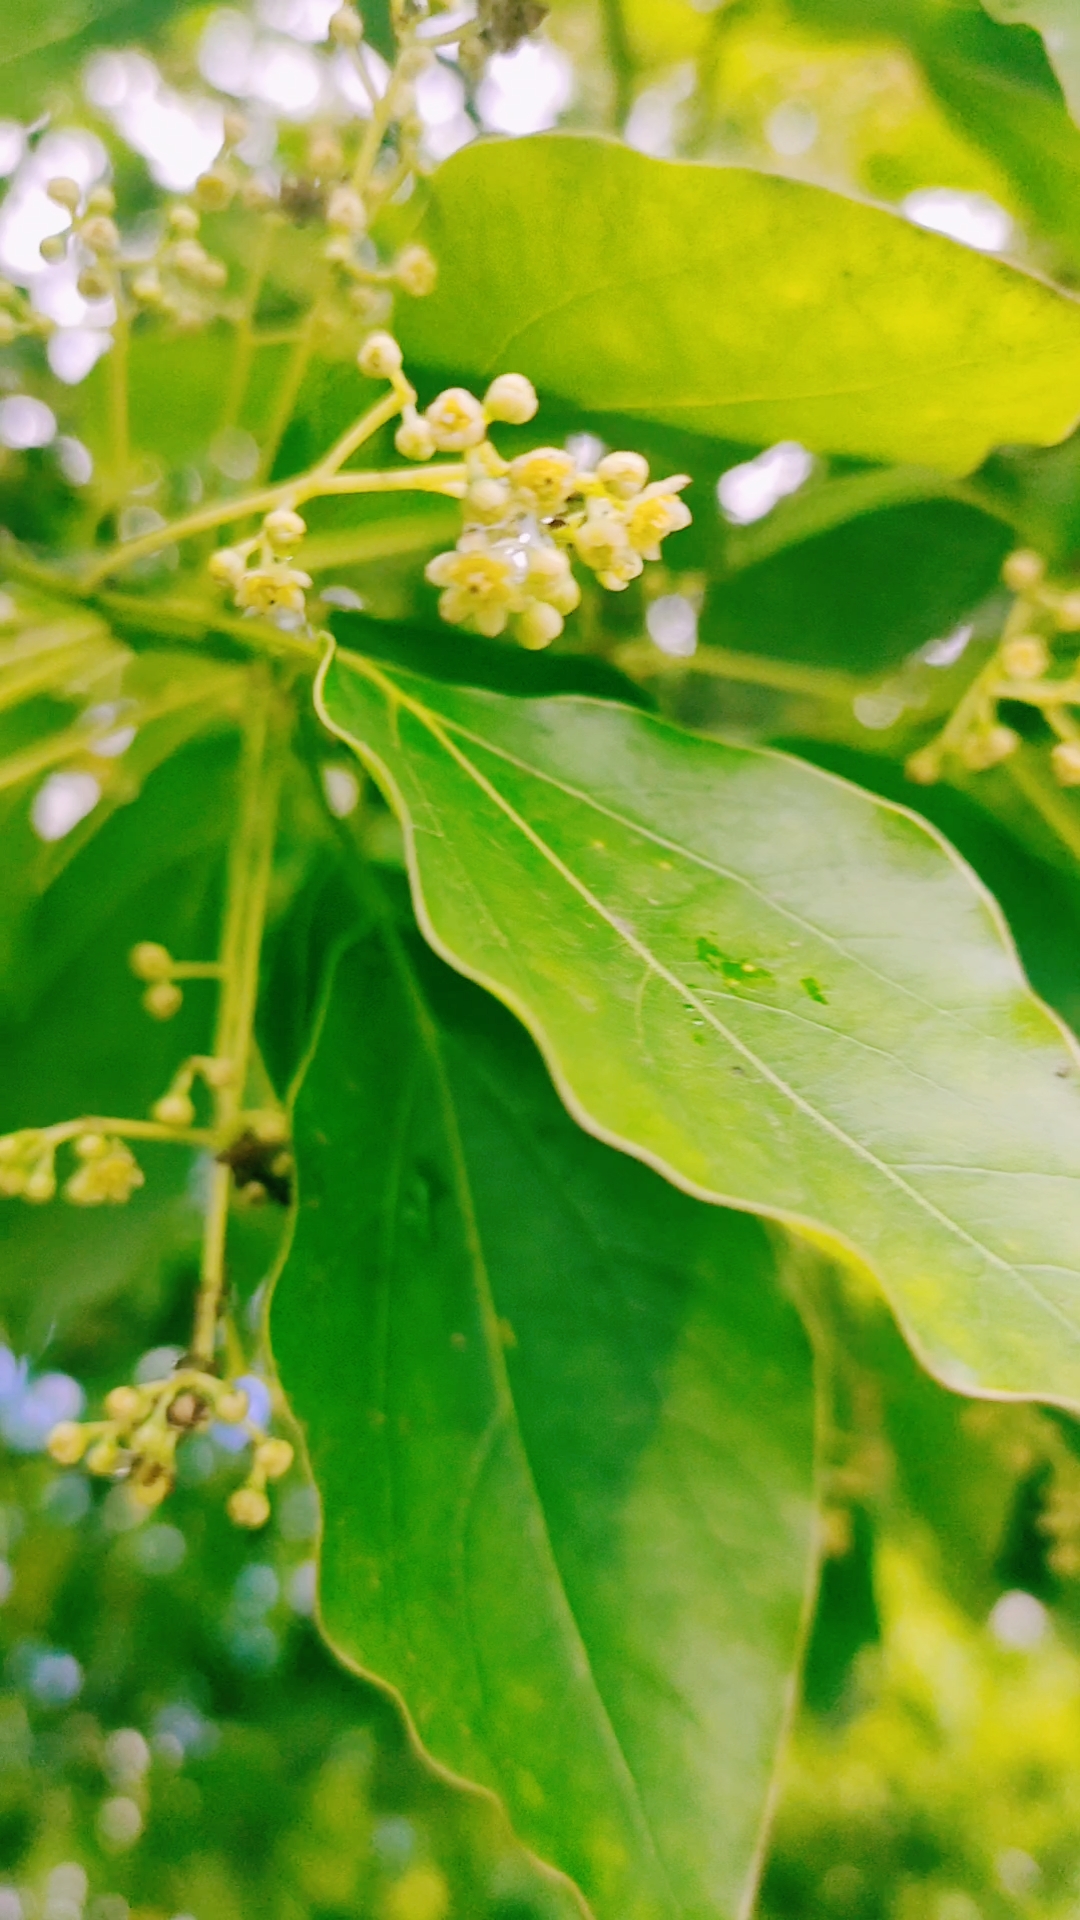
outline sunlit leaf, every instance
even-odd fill
[[[374,772],[405,821],[415,900],[428,936],[441,952],[508,1002],[535,1032],[570,1110],[589,1128],[659,1167],[689,1190],[804,1226],[850,1248],[876,1273],[917,1351],[948,1385],[1080,1401],[1080,1101],[1077,1054],[1066,1032],[1028,990],[994,905],[950,848],[921,821],[795,761],[684,734],[648,716],[589,701],[521,702],[420,681],[341,655],[325,671],[319,708]]]
[[[665,162],[596,139],[543,137],[465,147],[438,171],[424,231],[440,261],[440,286],[431,298],[402,306],[398,327],[412,361],[481,380],[507,368],[527,372],[544,394],[753,443],[792,438],[821,451],[969,469],[998,441],[1056,441],[1080,412],[1080,307],[1009,265],[912,226],[893,213],[805,184],[755,172]]]

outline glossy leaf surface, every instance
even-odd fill
[[[583,1124],[700,1194],[823,1231],[873,1267],[916,1350],[948,1385],[1080,1401],[1080,1097],[1076,1053],[1065,1031],[1030,992],[991,899],[945,842],[917,818],[791,760],[686,734],[648,716],[581,699],[527,702],[420,681],[341,655],[326,667],[319,704],[330,725],[358,748],[405,821],[415,900],[429,939],[444,955],[507,1001],[536,1034],[566,1102]]]
[[[438,171],[425,232],[442,265],[436,294],[402,308],[397,325],[410,358],[479,381],[505,369],[526,372],[544,394],[750,443],[796,438],[815,450],[968,470],[998,441],[1056,441],[1080,413],[1080,305],[1013,268],[911,225],[897,215],[809,185],[755,172],[660,161],[596,139],[540,137],[467,146]]]
[[[1077,0],[983,0],[994,18],[1004,23],[1030,26],[1041,33],[1075,121],[1080,119],[1080,5]]]
[[[275,1296],[271,1331],[283,1381],[304,1427],[324,1510],[320,1617],[335,1646],[401,1690],[434,1757],[502,1794],[522,1838],[575,1878],[600,1920],[701,1919],[747,1910],[777,1744],[790,1698],[812,1568],[813,1415],[809,1352],[761,1227],[745,1217],[702,1206],[579,1132],[564,1112],[521,1027],[428,954],[378,932],[344,953],[295,1113],[299,1203],[294,1244]]]

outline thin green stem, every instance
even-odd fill
[[[173,1127],[153,1121],[88,1115],[40,1129],[41,1139],[54,1146],[85,1134],[99,1134],[138,1140],[209,1147],[214,1143],[214,1135],[207,1129]]]
[[[855,675],[708,646],[683,659],[664,655],[648,641],[630,641],[614,649],[613,663],[632,677],[641,679],[689,673],[767,687],[847,705],[858,695],[867,691],[868,681]]]
[[[630,39],[621,0],[602,0],[602,10],[608,58],[614,81],[614,119],[616,132],[623,129],[633,103],[637,63]]]
[[[117,493],[123,495],[127,489],[130,465],[129,370],[130,331],[121,275],[118,269],[114,276],[114,300],[116,315],[113,331],[113,343],[109,356],[109,397],[113,463],[117,481]]]
[[[271,874],[287,724],[271,674],[261,671],[253,676],[241,756],[237,824],[230,851],[219,963],[222,981],[213,1046],[215,1060],[228,1062],[229,1070],[223,1084],[214,1088],[214,1137],[226,1138],[242,1112],[251,1057],[261,949]],[[214,1164],[205,1227],[191,1353],[199,1364],[212,1368],[218,1319],[225,1280],[225,1248],[233,1172],[226,1164]]]
[[[234,426],[239,418],[249,378],[256,345],[260,344],[255,333],[255,318],[270,262],[274,238],[273,226],[268,218],[262,221],[242,307],[237,323],[233,354],[222,417],[219,430],[224,431]]]
[[[296,404],[313,355],[321,314],[323,290],[321,286],[300,327],[287,368],[278,389],[276,403],[261,452],[258,471],[264,480],[271,472],[282,440],[292,419]]]
[[[311,498],[323,496],[418,491],[461,497],[467,484],[466,466],[457,463],[445,466],[371,470],[321,475],[318,468],[270,487],[264,487],[238,499],[215,503],[108,551],[77,582],[80,595],[91,593],[102,581],[142,557],[197,534],[258,514],[264,514],[281,505],[299,506]]]
[[[336,474],[355,451],[401,411],[405,395],[392,387],[385,396],[344,433],[312,470],[311,478],[328,478]]]

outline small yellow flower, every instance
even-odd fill
[[[683,529],[691,523],[692,515],[677,493],[689,483],[689,476],[676,476],[670,480],[653,483],[628,503],[626,510],[626,532],[630,544],[644,559],[655,561],[661,558],[660,542],[670,534]]]
[[[471,545],[435,556],[425,570],[426,578],[434,585],[443,589],[439,603],[440,616],[450,624],[462,625],[491,639],[504,631],[510,614],[521,605],[521,597],[510,560],[484,546]]]
[[[1080,786],[1080,742],[1060,741],[1054,747],[1051,754],[1052,767],[1056,779],[1062,786],[1069,787]]]
[[[580,604],[581,590],[572,572],[568,555],[562,550],[546,542],[529,548],[525,591],[538,601],[543,601],[562,615],[570,613]]]
[[[241,609],[267,613],[282,610],[292,613],[303,613],[305,606],[304,591],[312,585],[311,577],[302,571],[280,564],[250,570],[244,574],[236,589],[236,603]]]
[[[643,571],[643,557],[630,543],[623,514],[608,502],[601,499],[589,500],[585,519],[575,531],[574,543],[579,556],[588,567],[596,573],[601,585],[610,590],[619,591]]]
[[[558,513],[566,504],[575,490],[577,470],[573,457],[562,449],[538,448],[511,461],[510,473],[515,490],[524,505],[544,516]]]
[[[398,283],[406,293],[413,297],[423,297],[433,292],[437,279],[437,266],[434,258],[428,249],[420,243],[405,248],[394,264],[394,275]]]
[[[538,409],[538,398],[531,382],[522,374],[509,373],[498,376],[491,384],[484,397],[484,406],[489,420],[518,425],[525,424],[534,417]]]
[[[644,457],[632,451],[618,451],[604,456],[597,465],[596,476],[612,496],[620,500],[628,500],[640,493],[648,481],[649,467]]]
[[[130,1151],[122,1141],[115,1139],[107,1142],[103,1152],[85,1160],[64,1186],[64,1197],[75,1205],[124,1204],[134,1191],[144,1184],[144,1175]]]
[[[403,355],[399,344],[390,333],[381,330],[370,333],[361,346],[357,357],[360,372],[366,377],[376,379],[391,379],[402,369]]]
[[[425,411],[425,417],[430,425],[436,448],[442,451],[461,451],[479,444],[485,438],[486,424],[484,410],[479,400],[464,388],[452,388],[441,392]]]
[[[436,450],[435,438],[429,422],[420,416],[412,405],[403,409],[401,422],[395,434],[395,447],[404,458],[416,461],[425,461],[432,458]]]
[[[529,601],[515,621],[515,631],[522,645],[528,650],[541,650],[550,644],[563,630],[563,617],[550,603],[534,599]]]

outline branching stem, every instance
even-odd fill
[[[219,964],[222,983],[213,1046],[214,1059],[228,1063],[229,1072],[214,1089],[214,1138],[226,1138],[242,1112],[250,1063],[258,988],[260,955],[270,882],[287,725],[270,671],[260,670],[254,674],[241,754],[237,822],[229,857]],[[227,1165],[215,1162],[211,1178],[191,1352],[194,1361],[210,1370],[214,1358],[217,1324],[225,1281],[225,1245],[233,1174]]]

